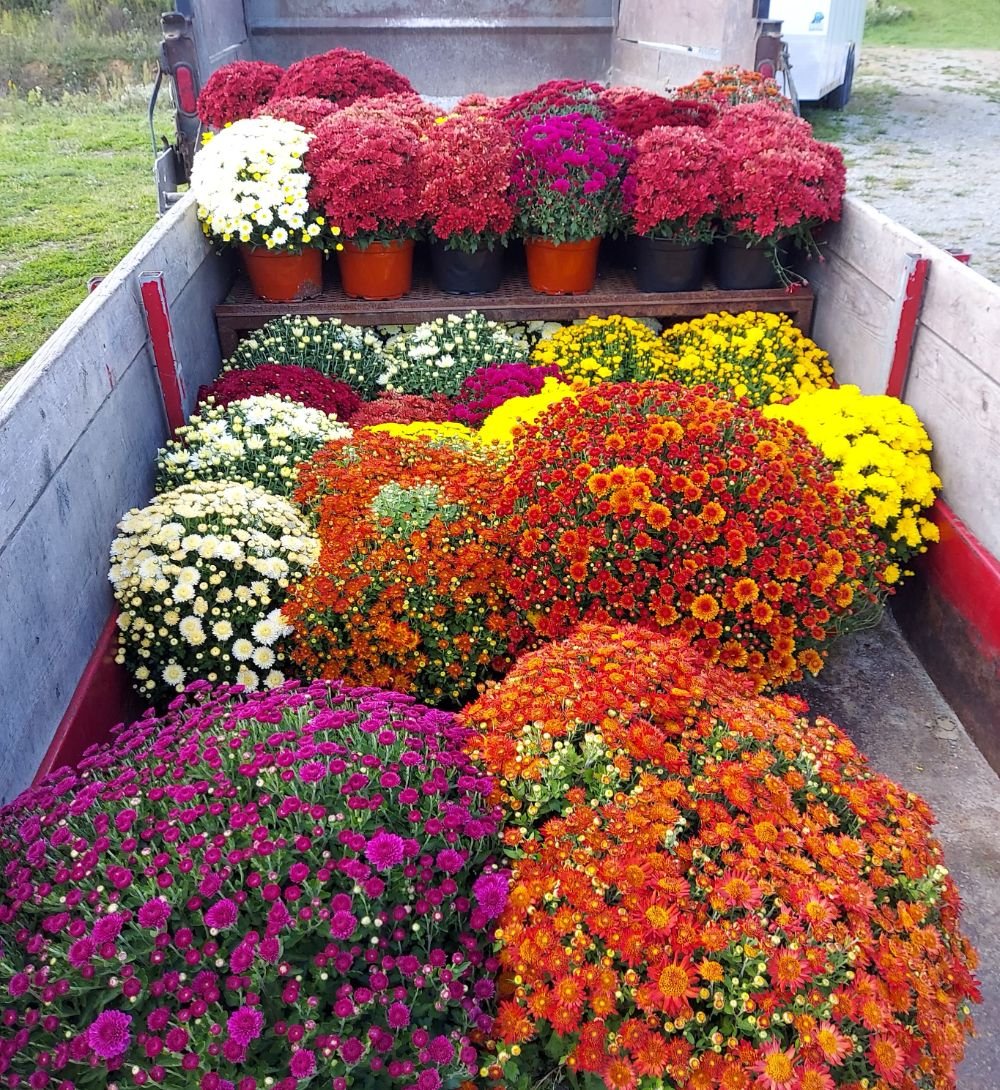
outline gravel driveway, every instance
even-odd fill
[[[884,47],[864,49],[850,104],[842,114],[820,110],[810,114],[820,136],[840,144],[847,160],[849,189],[904,225],[945,248],[957,248],[972,253],[972,266],[990,279],[1000,281],[1000,51],[946,51]]]

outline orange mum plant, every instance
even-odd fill
[[[821,454],[796,429],[778,426],[747,405],[714,399],[708,387],[685,389],[667,382],[602,384],[548,409],[516,442],[502,505],[515,537],[511,590],[522,615],[521,638],[560,638],[581,620],[634,622],[677,631],[709,657],[777,684],[820,669],[827,644],[848,627],[857,608],[877,602],[885,565],[884,546],[872,534],[864,507],[837,486]]]
[[[282,613],[294,627],[292,658],[312,677],[333,678],[410,693],[431,704],[454,703],[474,692],[477,683],[506,667],[511,610],[506,592],[508,544],[494,509],[502,478],[491,455],[460,450],[430,440],[402,438],[365,430],[350,440],[331,443],[299,469],[301,487],[295,496],[314,516],[322,548],[318,567],[293,590]]]
[[[479,731],[471,750],[498,779],[516,818],[505,836],[516,862],[510,897],[496,934],[504,977],[494,1035],[497,1050],[485,1073],[517,1090],[546,1081],[613,1090],[816,1090],[953,1086],[978,989],[973,976],[976,955],[958,929],[959,898],[930,831],[933,818],[925,802],[872,771],[846,735],[826,719],[807,722],[799,700],[755,695],[747,679],[700,662],[682,643],[635,627],[582,626],[571,638],[524,656],[504,681],[464,712],[466,723]],[[586,769],[575,787],[561,771],[573,763]]]

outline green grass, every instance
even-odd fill
[[[101,102],[82,96],[68,96],[58,104],[0,97],[0,386],[86,296],[88,278],[107,273],[156,220],[156,199],[152,176],[152,155],[145,119],[145,104],[139,96],[129,96],[125,102]]]
[[[912,17],[869,28],[865,34],[865,44],[878,46],[895,45],[914,47],[960,49],[968,48],[985,49],[1000,49],[1000,2],[996,0],[955,0],[951,3],[943,3],[939,0],[894,0],[900,6],[912,10]]]

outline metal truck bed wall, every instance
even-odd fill
[[[572,72],[573,78],[661,88],[688,82],[706,69],[733,62],[753,68],[756,31],[753,0],[722,0],[706,5],[677,0],[468,0],[461,5],[445,0],[348,0],[178,0],[177,9],[194,17],[200,83],[222,64],[237,59],[258,59],[286,65],[305,56],[339,46],[362,50],[387,61],[408,77],[420,93],[434,99],[456,98],[472,90],[507,95]]]
[[[231,263],[214,256],[197,223],[191,199],[186,199],[158,223],[0,392],[0,801],[8,799],[29,784],[68,706],[112,607],[107,557],[116,522],[127,508],[146,503],[152,491],[154,456],[167,432],[140,296],[139,276],[162,272],[174,321],[175,350],[182,363],[185,409],[192,410],[198,386],[216,375],[220,361],[212,309],[231,285]]]

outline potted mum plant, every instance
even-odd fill
[[[518,138],[513,186],[517,204],[517,225],[524,238],[530,285],[537,291],[552,294],[587,292],[594,286],[600,237],[619,227],[623,189],[631,187],[626,172],[632,153],[623,134],[598,118],[576,112],[553,115],[543,114],[525,121]]]
[[[809,123],[762,103],[735,106],[722,114],[713,132],[726,148],[723,197],[719,209],[723,232],[712,253],[716,286],[725,289],[755,289],[793,282],[787,264],[793,244],[815,255],[819,251],[813,234],[824,223],[839,220],[845,185],[845,168],[839,149],[814,139]]]
[[[413,249],[419,210],[419,184],[417,160],[420,145],[417,127],[393,111],[378,111],[351,105],[320,122],[305,163],[312,177],[310,199],[344,230],[345,240],[338,254],[343,289],[348,296],[369,299],[392,299],[404,295],[411,289]]]
[[[510,185],[513,162],[513,144],[505,126],[487,113],[468,109],[430,125],[420,146],[420,212],[428,233],[433,277],[440,290],[455,294],[480,294],[496,290],[501,280],[506,241],[514,220],[514,208]]]
[[[302,163],[313,136],[294,123],[267,117],[238,120],[210,139],[193,164],[190,187],[198,202],[198,215],[205,234],[224,244],[238,246],[254,292],[267,301],[288,302],[310,298],[322,292],[323,253],[330,237],[339,234],[338,227],[328,229],[327,220],[310,205],[307,195],[310,178]]]
[[[637,285],[642,292],[698,290],[702,285],[723,187],[724,148],[714,136],[699,127],[668,128],[658,126],[639,136],[629,175],[633,182],[629,197],[634,236],[633,245]]]
[[[270,101],[285,72],[279,65],[266,62],[239,60],[222,66],[208,78],[197,99],[197,112],[202,125],[217,131],[234,122],[252,116],[256,110]]]

